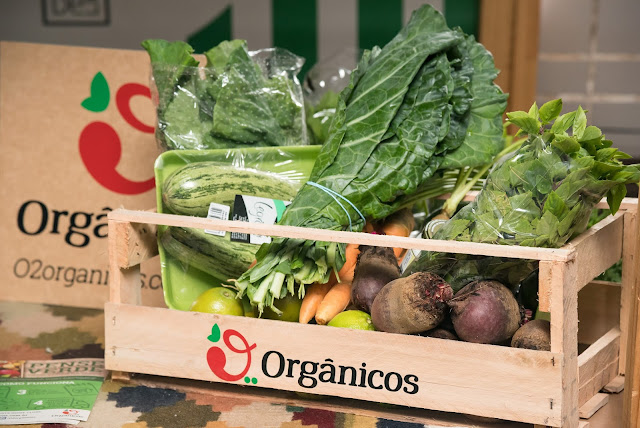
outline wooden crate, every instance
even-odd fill
[[[579,408],[586,404],[592,407],[595,394],[622,372],[628,312],[624,304],[633,276],[633,263],[624,263],[621,316],[622,321],[593,342],[585,351],[578,355],[578,292],[598,275],[623,257],[627,259],[633,255],[633,238],[636,220],[636,200],[626,199],[618,213],[607,218],[559,249],[533,248],[419,239],[216,220],[120,209],[109,213],[110,301],[105,307],[105,361],[108,370],[150,374],[304,392],[504,419],[557,427],[579,427]],[[334,328],[243,317],[224,316],[140,306],[139,263],[156,254],[154,225],[192,227],[293,238],[538,260],[540,271],[540,308],[551,313],[551,351],[547,352],[395,334]],[[214,343],[207,339],[216,325],[222,333],[222,339]]]

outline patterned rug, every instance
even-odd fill
[[[310,406],[302,407],[244,398],[219,396],[195,392],[181,392],[174,389],[145,386],[105,380],[88,421],[76,426],[83,427],[115,427],[140,428],[151,427],[174,428],[195,427],[218,428],[256,428],[269,427],[292,428],[417,428],[441,426],[399,421],[326,410]],[[37,360],[78,358],[83,357],[104,358],[104,316],[101,310],[84,309],[36,304],[0,302],[0,360]],[[444,427],[493,426],[485,423],[475,423],[466,419],[467,423],[454,424],[449,421]],[[63,428],[64,424],[44,424],[40,425],[21,425],[27,427]],[[529,426],[520,424],[501,423],[492,425],[503,428]],[[461,415],[458,420],[466,420]]]

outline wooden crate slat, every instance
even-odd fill
[[[622,255],[623,210],[613,216],[606,218],[565,245],[562,249],[573,249],[578,266],[575,279],[578,291],[586,285],[597,276],[620,259]],[[553,274],[551,268],[555,264],[541,262],[539,266],[539,309],[543,312],[550,312],[551,289],[550,284],[550,279]],[[602,248],[607,248],[607,251],[602,251]]]
[[[210,219],[177,215],[118,209],[109,213],[109,219],[118,222],[147,223],[151,224],[208,229],[300,239],[312,239],[322,241],[382,246],[444,252],[539,260],[566,261],[574,258],[573,249],[561,249],[511,246],[488,244],[439,240],[431,240],[371,234],[287,226]]]
[[[624,376],[618,375],[612,380],[607,384],[605,386],[602,390],[608,393],[619,393],[624,390],[624,382],[625,380]]]
[[[603,384],[605,385],[617,376],[619,360],[617,359],[605,367],[593,378],[586,384],[580,387],[578,397],[578,402],[580,406],[585,403],[601,390]]]
[[[596,394],[588,401],[580,407],[579,414],[580,418],[590,419],[597,411],[608,403],[609,399],[609,395],[601,393]]]
[[[579,391],[579,405],[582,406],[595,394],[617,376],[617,370],[619,357],[620,341],[620,329],[617,326],[609,331],[585,350],[578,358],[579,373],[578,377]]]
[[[105,310],[107,346],[105,360],[108,369],[216,381],[220,381],[207,367],[206,352],[213,344],[207,341],[207,336],[216,322],[224,332],[227,325],[240,332],[250,344],[257,343],[248,375],[258,379],[258,386],[346,397],[454,412],[458,412],[559,426],[560,405],[552,407],[551,402],[560,403],[560,391],[557,387],[561,370],[558,354],[378,332],[370,332],[239,317],[222,316],[108,303]],[[287,359],[324,363],[330,357],[335,367],[342,365],[360,369],[363,362],[368,370],[380,370],[385,373],[415,374],[418,378],[419,392],[415,395],[319,382],[315,389],[300,387],[295,369],[291,378],[285,374],[272,380],[261,372],[262,356],[269,351],[278,351]],[[275,354],[270,354],[268,373],[275,374]],[[229,361],[236,356],[227,351]]]
[[[610,216],[597,223],[585,232],[568,243],[566,247],[575,248],[576,254],[576,262],[578,266],[577,279],[578,287],[578,291],[585,285],[621,259],[622,255],[622,240],[624,216],[624,212],[620,211],[613,216]]]
[[[579,376],[579,385],[581,386],[587,383],[599,372],[605,367],[618,358],[619,353],[620,333],[620,329],[616,326],[586,349],[583,353],[578,356]]]

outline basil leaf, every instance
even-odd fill
[[[563,115],[557,118],[553,124],[551,128],[551,132],[555,134],[561,134],[569,129],[572,125],[574,121],[576,112],[571,112]]]
[[[521,128],[525,132],[529,134],[537,134],[540,130],[541,124],[538,120],[531,117],[528,113],[521,111],[517,111],[515,112],[507,113],[507,117],[510,122],[515,125]]]
[[[541,106],[539,112],[541,121],[543,125],[550,123],[558,117],[562,109],[562,99],[555,99],[557,100],[552,100],[545,103]]]
[[[582,137],[579,138],[579,141],[582,142],[601,139],[602,135],[601,130],[598,128],[594,126],[589,126],[587,127],[586,127]]]
[[[572,134],[580,140],[582,138],[586,128],[587,121],[585,112],[580,105],[576,112],[573,124],[573,130]]]
[[[575,137],[571,137],[560,134],[555,136],[555,138],[552,142],[552,145],[558,148],[564,152],[564,153],[569,154],[574,153],[580,150],[581,146]]]
[[[566,205],[562,198],[559,197],[556,192],[552,191],[547,197],[544,204],[543,213],[549,211],[559,219],[563,218],[566,214],[568,210]]]
[[[627,192],[625,184],[618,184],[612,188],[609,192],[607,196],[607,200],[611,213],[614,214],[618,211],[621,203]]]
[[[541,120],[540,119],[540,115],[538,107],[536,102],[534,102],[528,113],[529,116],[537,121]]]

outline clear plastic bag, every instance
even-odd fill
[[[232,220],[236,195],[254,196],[290,201],[309,176],[319,150],[318,146],[301,147],[267,147],[220,150],[175,150],[164,152],[156,161],[155,168],[157,212]],[[201,230],[158,226],[158,239],[165,303],[172,309],[187,310],[198,296],[213,286],[218,286],[239,275],[247,269],[260,245],[242,242],[243,236],[234,241],[230,233],[208,233]],[[261,216],[273,215],[271,207],[260,202]],[[213,185],[218,189],[214,192],[210,191]]]
[[[244,41],[232,40],[221,44],[205,53],[206,65],[198,66],[169,64],[158,61],[152,62],[152,95],[157,111],[156,139],[164,150],[182,149],[212,149],[246,147],[308,145],[303,98],[301,86],[296,76],[305,60],[284,49],[273,48],[249,52]],[[189,64],[198,63],[191,57],[186,57]]]
[[[593,129],[591,139],[566,141],[574,137],[563,135],[554,137],[548,131],[541,135],[532,135],[518,150],[498,161],[489,174],[481,191],[474,201],[461,209],[435,232],[433,239],[554,248],[560,247],[587,228],[590,215],[595,206],[605,195],[619,202],[624,195],[626,183],[638,182],[639,174],[636,166],[625,166],[617,159],[629,156],[610,147],[611,141],[605,140],[596,127],[588,127]],[[537,263],[532,261],[424,251],[406,268],[404,276],[424,270],[436,273],[448,280],[455,292],[475,279],[494,279],[514,288],[536,269]],[[616,201],[612,210],[617,210]]]
[[[328,137],[329,130],[338,102],[338,95],[349,82],[351,71],[356,65],[359,55],[357,49],[345,49],[339,53],[315,64],[306,74],[302,87],[304,98],[307,129],[308,137],[311,144],[323,144]]]

